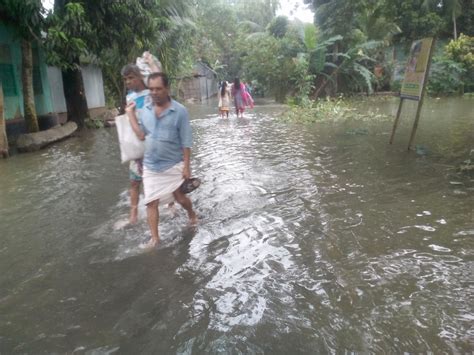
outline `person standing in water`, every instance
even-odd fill
[[[126,96],[126,105],[135,102],[135,104],[137,115],[139,115],[146,103],[150,103],[149,91],[145,85],[144,78],[140,69],[136,64],[128,64],[123,67],[121,72],[126,88],[128,92]],[[142,183],[143,163],[142,159],[131,160],[129,164],[129,172],[130,186],[129,190],[130,200],[130,208],[129,223],[134,224],[138,221],[138,209],[141,181]],[[155,63],[150,53],[146,52],[144,54],[145,62],[148,66],[151,72],[161,72],[161,67],[159,63]],[[172,201],[168,206],[174,213],[174,204]]]
[[[142,74],[141,73],[139,67],[134,64],[128,64],[122,68],[121,73],[126,87],[129,92],[126,96],[126,101],[127,105],[134,102],[136,110],[138,116],[148,100],[151,102],[149,95],[149,91],[145,85]],[[129,222],[132,224],[136,224],[138,217],[138,208],[140,188],[142,180],[143,164],[141,159],[131,160],[129,164],[129,172],[130,186],[129,190],[130,200],[130,211]]]
[[[220,114],[223,119],[224,117],[228,118],[229,116],[230,104],[230,92],[227,81],[224,81],[218,93],[219,99],[219,103],[218,105]]]
[[[137,121],[135,103],[133,102],[127,106],[126,111],[129,116],[132,127],[138,138],[145,141],[145,147],[143,179],[148,222],[151,233],[151,239],[147,246],[154,247],[159,243],[159,203],[163,204],[175,199],[187,212],[191,225],[197,224],[197,217],[190,200],[180,188],[183,182],[191,177],[190,161],[192,141],[192,132],[187,109],[170,97],[169,80],[165,73],[151,73],[148,79],[148,85],[152,102],[144,107]]]
[[[245,107],[248,106],[253,107],[253,100],[250,95],[246,90],[245,85],[241,83],[239,78],[235,78],[232,89],[232,95],[234,99],[234,103],[237,116],[243,117],[243,112],[245,111]]]
[[[234,81],[232,89],[232,95],[234,99],[234,104],[236,112],[237,117],[243,117],[243,113],[245,110],[245,106],[243,92],[243,88],[239,78],[235,78]]]

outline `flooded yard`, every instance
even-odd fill
[[[388,144],[393,120],[316,124],[306,125],[281,122],[277,117],[285,108],[270,102],[262,103],[243,118],[219,119],[214,104],[189,106],[194,136],[192,172],[203,180],[200,188],[190,194],[201,222],[195,230],[187,227],[183,209],[174,218],[165,208],[162,212],[160,248],[146,252],[138,246],[149,238],[144,206],[140,206],[140,224],[120,229],[115,226],[128,215],[128,167],[121,165],[115,129],[89,131],[36,153],[19,155],[0,161],[0,353],[67,353],[90,354],[172,353],[299,354],[350,353],[465,353],[474,351],[473,298],[474,179],[458,171],[459,163],[468,157],[474,141],[473,99],[427,99],[412,152],[406,151],[415,109],[406,104],[393,146]],[[361,103],[361,110],[375,110],[395,116],[398,99]]]

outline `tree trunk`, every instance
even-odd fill
[[[325,78],[321,84],[316,90],[313,96],[314,98],[318,98],[320,95],[323,89],[325,89],[325,88],[330,81],[330,79],[329,78]],[[337,79],[337,76],[340,70],[343,63],[337,67],[331,74],[330,77],[336,77]]]
[[[334,96],[336,96],[338,91],[338,86],[339,76],[338,74],[339,70],[339,66],[332,75],[331,73],[331,76],[334,76],[334,81],[333,86],[334,92]],[[338,43],[335,43],[334,52],[334,58],[333,60],[335,64],[337,64],[339,60],[337,55],[339,52],[339,47]]]
[[[457,40],[457,29],[456,18],[454,10],[453,10],[452,14],[453,22],[453,28],[454,40]]]
[[[3,91],[1,83],[0,81],[0,83],[0,155],[7,159],[8,155],[8,141],[5,128],[6,128],[6,124],[4,116],[4,112]]]
[[[85,93],[84,85],[80,69],[79,70],[78,66],[72,69],[62,70],[62,76],[68,117],[68,121],[74,121],[78,126],[80,128],[84,127],[85,119],[89,117],[89,113]]]
[[[30,40],[22,39],[21,43],[22,55],[22,90],[23,94],[24,116],[26,123],[27,129],[29,133],[38,132],[39,130],[38,122],[35,107],[34,97],[33,82],[33,63],[31,43]]]

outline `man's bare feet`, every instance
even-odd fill
[[[143,249],[151,249],[156,247],[159,243],[159,239],[155,239],[151,238],[148,242],[141,245]]]
[[[130,224],[136,224],[138,220],[138,206],[131,206],[130,213],[130,219],[129,217]]]
[[[193,227],[198,225],[198,219],[196,214],[193,210],[192,214],[189,214],[189,222],[192,227],[193,225]]]
[[[176,206],[174,202],[172,202],[168,204],[168,208],[172,216],[172,217],[176,217],[177,213],[177,211]]]

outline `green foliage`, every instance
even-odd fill
[[[48,17],[48,36],[45,44],[48,54],[49,62],[64,69],[71,68],[79,64],[79,58],[87,57],[88,60],[93,60],[102,67],[106,92],[113,95],[116,106],[120,105],[123,89],[122,79],[120,75],[120,69],[124,65],[132,62],[146,50],[158,55],[166,70],[172,75],[177,74],[187,63],[191,36],[189,28],[193,25],[188,19],[191,13],[192,0],[183,0],[176,2],[169,0],[148,0],[144,1],[128,0],[122,0],[118,2],[111,2],[107,0],[84,0],[77,2],[70,0],[57,0],[54,13]]]
[[[288,58],[293,58],[297,57],[301,53],[306,53],[307,51],[305,47],[304,40],[301,36],[300,32],[297,26],[289,26],[285,36],[280,39],[281,45],[282,45],[281,50],[281,55]]]
[[[103,120],[99,118],[86,118],[84,123],[86,128],[93,129],[105,128],[104,127],[105,125]]]
[[[78,63],[77,59],[82,55],[88,55],[88,48],[84,39],[91,31],[91,27],[85,17],[85,12],[83,6],[79,3],[70,3],[65,5],[64,11],[55,13],[49,17],[49,28],[47,34],[47,39],[45,46],[49,64],[65,69],[70,68],[74,68]]]
[[[338,67],[332,63],[328,61],[328,57],[333,54],[328,54],[329,48],[333,46],[336,42],[340,41],[344,37],[337,35],[325,40],[320,42],[315,45],[314,49],[309,50],[310,59],[309,57],[309,66],[311,74],[322,74],[323,70],[327,67]]]
[[[312,24],[308,24],[306,23],[302,26],[304,26],[303,41],[307,50],[310,52],[316,49],[317,42],[318,38],[318,32],[317,27]]]
[[[450,59],[441,57],[442,58],[434,58],[431,68],[428,84],[428,91],[431,95],[448,94],[462,94],[464,86],[464,80],[463,78],[466,71],[461,64]]]
[[[306,26],[301,23],[290,23],[283,37],[276,37],[269,33],[253,33],[237,44],[244,54],[242,58],[242,70],[246,78],[256,81],[263,87],[265,92],[273,94],[277,100],[283,102],[288,94],[295,96],[293,101],[300,103],[307,100],[312,90],[316,76],[322,71],[327,63],[326,58],[327,48],[343,37],[336,36],[325,41],[318,42],[316,28],[312,25]],[[320,64],[315,61],[322,52],[322,63]]]
[[[390,83],[390,90],[393,92],[399,93],[401,89],[402,83],[402,81],[400,80],[395,80]]]
[[[448,94],[462,94],[466,88],[467,91],[474,89],[474,37],[462,35],[456,40],[451,40],[445,47],[443,56],[434,57],[429,79],[428,88],[429,93],[433,95]]]
[[[342,62],[337,69],[341,75],[341,79],[345,83],[347,91],[358,92],[367,90],[369,93],[373,93],[373,85],[376,79],[371,69],[376,60],[370,55],[375,52],[373,51],[382,45],[380,41],[367,41],[350,49],[344,53],[340,53],[334,54],[342,58]]]
[[[274,18],[267,27],[267,31],[272,35],[277,38],[283,38],[287,32],[289,24],[288,18],[285,16],[279,16],[275,18]]]
[[[313,83],[316,75],[311,74],[309,68],[308,54],[301,54],[296,58],[294,58],[295,67],[291,77],[291,80],[295,88],[294,99],[294,103],[300,104],[304,104],[305,101],[309,100],[309,96],[313,87]]]
[[[360,122],[377,120],[379,121],[392,119],[389,116],[382,114],[376,110],[358,109],[354,102],[354,101],[346,99],[341,96],[333,99],[328,98],[323,100],[307,101],[302,105],[296,106],[292,106],[285,112],[280,117],[283,121],[308,124],[319,122],[338,122],[355,121]],[[355,132],[352,134],[359,134],[361,133]]]
[[[24,0],[20,1],[16,0],[2,0],[0,3],[0,20],[16,28],[21,37],[28,40],[36,39],[39,40],[41,32],[44,27],[44,16],[46,12],[42,5],[41,0]]]
[[[436,36],[446,27],[446,23],[442,16],[441,9],[437,7],[432,8],[426,5],[426,0],[385,0],[385,7],[383,12],[385,17],[393,20],[398,25],[401,30],[400,34],[396,36],[399,41],[408,42],[412,42],[413,40],[428,36]]]
[[[460,3],[461,3],[462,11],[461,15],[457,19],[458,32],[463,33],[470,36],[474,36],[474,8],[472,0],[461,0]]]
[[[247,39],[246,44],[248,48],[246,54],[243,58],[243,71],[246,77],[259,82],[266,90],[275,94],[280,97],[285,95],[286,91],[282,85],[283,82],[288,81],[288,74],[285,70],[287,59],[280,54],[282,46],[281,41],[274,37],[266,34],[258,36],[253,36]],[[285,81],[281,80],[286,77]]]
[[[447,58],[457,62],[461,64],[468,71],[474,71],[474,37],[466,36],[468,35],[461,34],[457,40],[451,40],[445,48],[445,53]]]
[[[373,40],[377,40],[382,41],[386,44],[391,43],[393,36],[401,33],[401,29],[393,20],[388,18],[384,15],[385,5],[385,1],[375,1],[371,2],[368,2],[358,10],[356,26],[362,36],[361,35],[360,41]],[[356,38],[355,34],[353,37]]]
[[[236,52],[235,45],[238,35],[236,30],[238,26],[237,21],[237,17],[234,9],[225,4],[221,1],[200,0],[196,9],[196,16],[195,20],[196,26],[193,32],[194,38],[191,43],[192,49],[192,57],[200,59],[211,66],[218,62],[218,67],[212,68],[220,73],[221,79],[235,76],[239,66],[239,56]],[[256,24],[249,22],[249,28]]]
[[[356,14],[362,0],[354,0],[350,1],[342,0],[305,0],[305,3],[310,4],[315,12],[315,19],[317,24],[325,37],[329,37],[337,35],[342,35],[347,41],[350,37],[350,35],[355,27],[356,18],[354,15]]]

